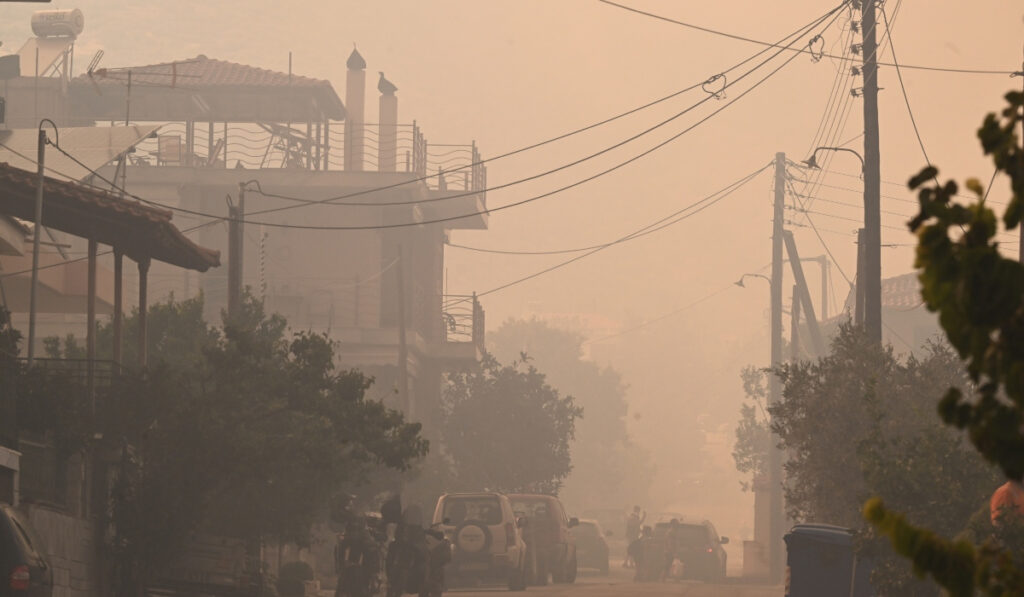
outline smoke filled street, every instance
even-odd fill
[[[499,594],[571,597],[1024,597],[1024,1],[859,0],[388,0],[0,0],[0,597],[475,597]]]

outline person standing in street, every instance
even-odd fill
[[[626,533],[627,545],[632,545],[634,541],[640,539],[643,525],[646,519],[646,511],[642,511],[640,505],[635,505],[632,512],[628,515],[626,523]],[[629,568],[636,565],[636,560],[631,555],[627,548],[627,555],[623,565],[624,568]]]

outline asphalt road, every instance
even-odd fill
[[[583,573],[573,585],[550,585],[542,587],[529,587],[525,592],[512,595],[535,596],[588,597],[638,596],[693,597],[783,597],[782,587],[748,584],[744,584],[738,579],[728,579],[724,583],[714,584],[691,581],[656,583],[636,583],[631,580],[631,571],[613,569],[609,576],[597,576]],[[454,597],[493,597],[500,593],[509,593],[505,587],[451,590],[445,593]]]

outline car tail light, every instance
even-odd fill
[[[713,547],[708,547],[707,549],[707,553],[713,553],[714,550]]]
[[[25,565],[18,565],[12,571],[10,577],[10,589],[17,591],[24,591],[29,589],[30,573],[29,568]]]
[[[506,541],[506,547],[513,547],[515,544],[515,525],[512,523],[506,523],[505,527]]]

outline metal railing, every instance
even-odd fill
[[[483,350],[484,344],[485,314],[482,307],[475,295],[444,295],[442,302],[442,322],[445,342],[472,343]]]
[[[185,122],[135,123],[162,125],[156,134],[139,142],[130,156],[131,165],[261,169],[279,169],[292,168],[312,170],[387,172],[400,172],[426,176],[429,189],[444,191],[481,192],[486,188],[486,170],[476,144],[429,144],[417,123],[386,125],[371,123],[356,125],[341,120],[317,124],[247,123],[194,123],[191,129]]]

